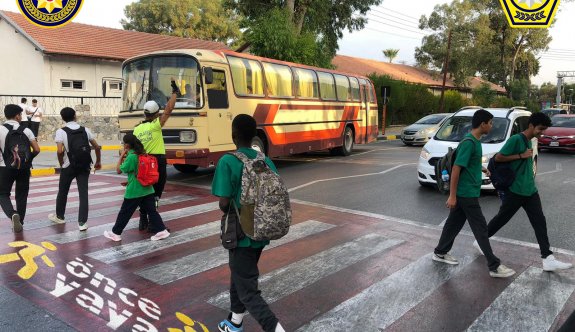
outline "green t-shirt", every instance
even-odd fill
[[[233,198],[238,208],[241,208],[240,202],[241,190],[241,179],[243,168],[243,164],[239,159],[232,155],[226,153],[218,162],[214,176],[212,186],[212,194],[219,197]],[[244,247],[261,248],[270,243],[267,241],[255,241],[246,236],[238,242],[238,247]],[[244,153],[249,159],[255,159],[258,153],[254,150],[249,148],[241,148],[237,151]],[[277,169],[273,163],[269,158],[266,158],[266,163],[273,171],[277,173]]]
[[[521,160],[515,160],[511,162],[511,167],[514,171],[516,175],[515,179],[509,189],[513,193],[524,196],[530,196],[534,194],[538,191],[535,184],[533,169],[533,157]],[[532,149],[532,142],[526,139],[526,137],[522,134],[517,134],[510,137],[506,143],[500,151],[501,155],[510,156],[523,153],[528,149]]]
[[[124,161],[120,166],[120,170],[128,175],[128,182],[124,196],[126,199],[130,199],[142,197],[154,194],[154,190],[153,186],[142,186],[137,179],[138,163],[138,155],[135,154],[133,150],[130,150]]]
[[[467,140],[461,142],[457,148],[455,164],[462,168],[457,189],[457,197],[474,198],[480,196],[482,180],[482,149],[481,142],[471,134],[468,134],[463,138]]]
[[[145,149],[146,153],[151,154],[165,154],[165,148],[161,124],[159,118],[157,118],[150,122],[143,122],[135,127],[133,133],[142,143]]]

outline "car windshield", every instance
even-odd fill
[[[123,69],[123,77],[125,84],[123,103],[123,111],[141,110],[146,101],[151,100],[155,100],[162,110],[171,96],[171,79],[173,78],[179,87],[182,95],[177,100],[175,108],[201,108],[203,105],[202,91],[198,65],[195,59],[185,56],[160,56],[140,59],[126,64]]]
[[[471,124],[472,117],[457,116],[449,119],[441,126],[435,137],[436,140],[445,141],[458,142],[462,140],[466,134],[470,133],[472,128],[472,122]],[[481,143],[500,143],[504,141],[506,137],[506,133],[509,122],[509,120],[505,118],[493,118],[493,126],[491,132],[481,138]]]
[[[428,115],[414,123],[417,124],[437,124],[441,122],[446,116],[447,115]]]
[[[575,117],[553,117],[552,120],[552,126],[554,127],[571,128],[575,128]]]

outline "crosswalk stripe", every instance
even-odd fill
[[[157,284],[164,285],[211,269],[226,264],[228,260],[228,251],[220,247],[216,247],[180,258],[173,261],[163,263],[140,270],[134,273]],[[281,239],[272,242],[264,250],[268,250],[297,240],[315,234],[325,231],[334,227],[333,225],[313,220],[309,220],[292,226],[289,233]]]
[[[62,244],[69,243],[81,240],[103,236],[103,232],[112,228],[114,224],[113,222],[88,228],[88,230],[83,232],[75,231],[71,231],[46,237],[46,240]],[[164,222],[184,217],[191,216],[207,212],[214,211],[219,209],[219,202],[212,202],[174,210],[166,212],[162,212],[161,215]],[[138,218],[132,218],[126,227],[125,230],[133,229],[138,227]]]
[[[59,184],[59,180],[55,180],[57,181],[52,181],[40,182],[30,183],[30,188],[34,188],[48,186],[58,186]]]
[[[343,302],[296,331],[308,332],[332,330],[345,331],[382,331],[426,298],[438,287],[461,271],[466,266],[478,256],[466,256],[459,260],[459,265],[454,266],[441,263],[433,262],[429,253],[391,275],[367,288],[357,295]]]
[[[114,185],[112,186],[103,188],[93,189],[89,189],[89,195],[107,193],[118,191],[125,191],[125,187]],[[35,203],[49,201],[56,199],[57,194],[51,194],[49,195],[45,195],[28,198],[28,203]],[[75,197],[79,196],[78,192],[72,192],[68,194],[68,198]]]
[[[48,188],[44,188],[30,189],[28,194],[30,195],[34,194],[52,192],[56,192],[59,190],[58,186],[54,186],[56,187]],[[104,182],[95,182],[93,183],[89,183],[89,188],[95,187],[99,187],[111,184]],[[76,189],[77,189],[77,185],[71,185],[70,188],[71,190]],[[11,192],[12,195],[14,195],[14,192]]]
[[[495,300],[474,322],[466,331],[534,331],[549,331],[555,319],[575,289],[573,281],[566,278],[562,278],[546,272],[539,268],[529,267],[508,286]]]
[[[123,200],[124,196],[123,194],[119,195],[114,195],[96,198],[89,199],[89,204],[91,208],[94,205],[106,203],[119,202]],[[52,204],[34,207],[28,207],[26,211],[27,215],[38,213],[42,213],[51,212],[55,211],[55,202]],[[79,207],[79,201],[75,200],[77,201],[68,202],[66,206],[67,210],[70,208],[74,208]]]
[[[326,250],[279,269],[262,276],[259,280],[259,287],[265,300],[270,304],[286,296],[304,288],[314,283],[323,278],[338,272],[351,265],[399,244],[404,241],[396,239],[388,239],[378,234],[371,233],[363,236],[354,240]],[[207,300],[207,302],[222,309],[230,309],[229,291],[225,291]]]
[[[55,175],[57,176],[47,176],[35,178],[31,178],[30,181],[30,183],[35,183],[42,182],[59,179],[59,175]]]

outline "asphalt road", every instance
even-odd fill
[[[429,224],[440,225],[449,214],[444,204],[447,197],[433,189],[419,186],[416,175],[416,167],[421,147],[406,147],[399,141],[381,141],[367,145],[357,146],[350,157],[332,157],[325,153],[313,153],[274,160],[288,187],[292,190],[291,194],[292,198],[321,204],[362,211]],[[575,187],[575,154],[542,151],[539,160],[537,182],[548,224],[548,232],[552,247],[575,251],[575,231],[573,199]],[[497,236],[536,244],[535,236],[524,211],[520,210],[507,226],[500,231]],[[194,174],[181,174],[170,168],[168,180],[203,186],[210,186],[214,170],[200,170]],[[496,214],[500,205],[499,197],[485,192],[480,199],[484,214],[488,220]]]

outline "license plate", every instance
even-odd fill
[[[557,147],[559,146],[559,142],[555,141],[552,142],[551,141],[549,145],[552,147]]]
[[[404,135],[404,139],[408,140],[412,140],[414,137],[410,135],[406,135],[405,137]]]

